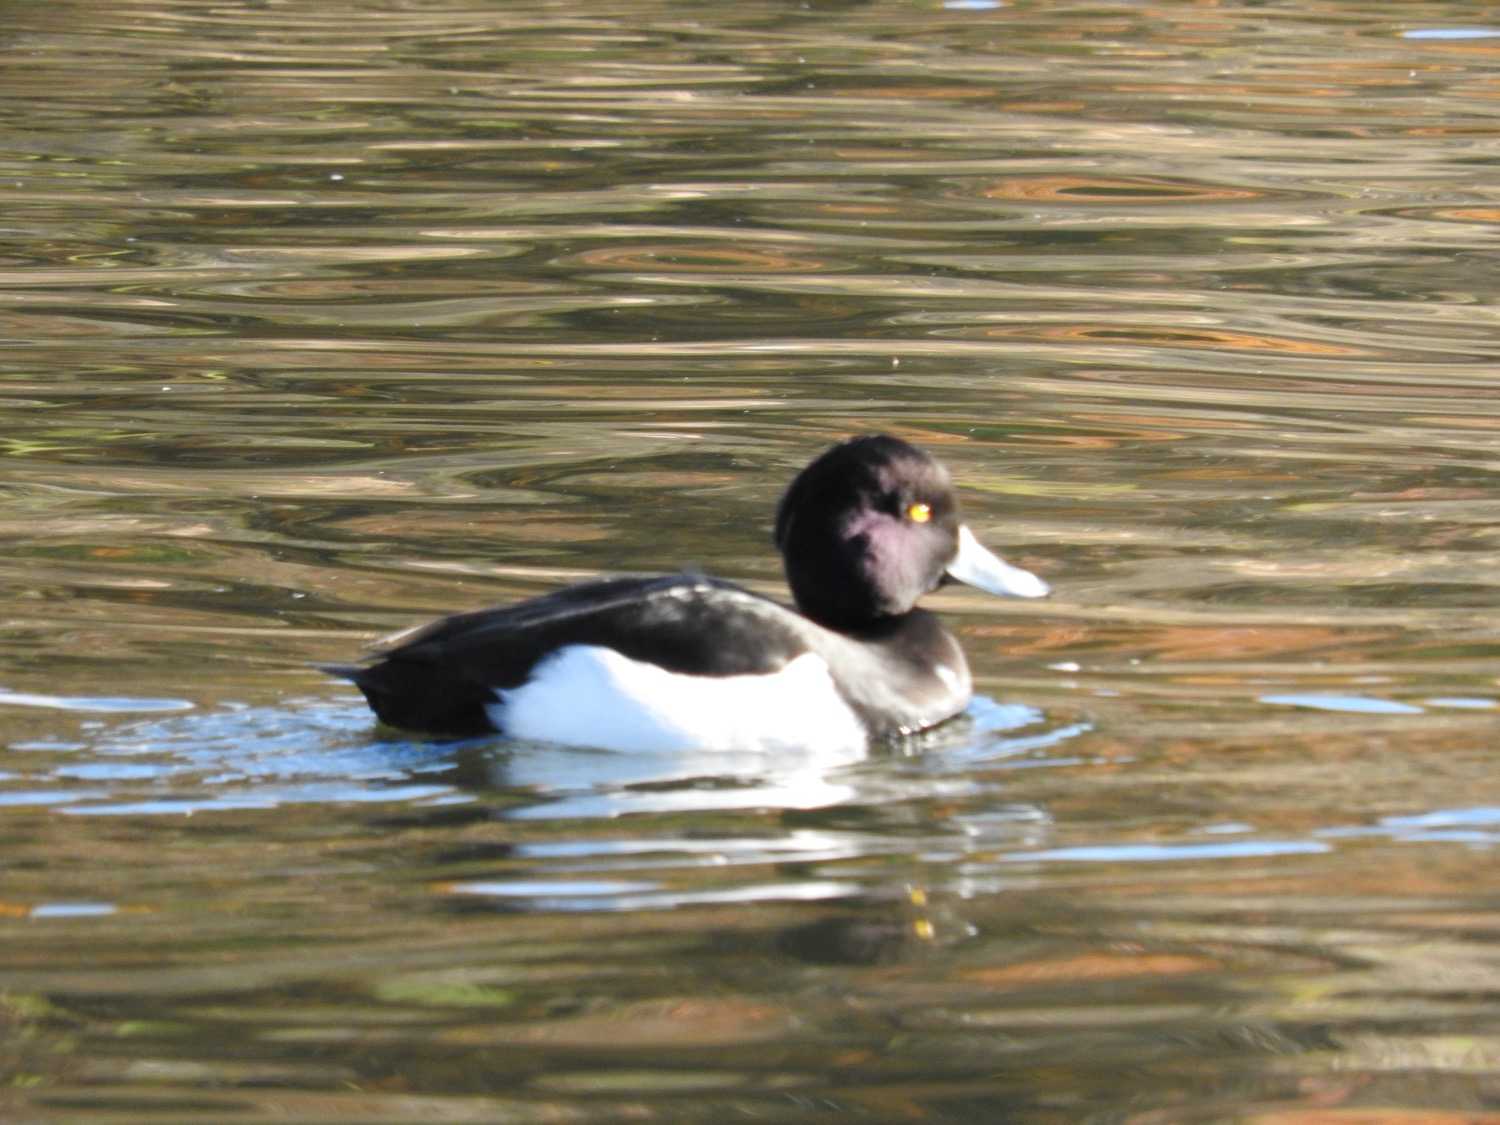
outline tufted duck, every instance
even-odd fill
[[[451,616],[395,637],[371,664],[326,669],[355,682],[380,720],[395,727],[456,736],[498,731],[508,736],[623,750],[741,750],[857,748],[931,727],[959,713],[970,699],[971,679],[962,649],[934,615],[914,607],[919,597],[952,578],[1002,596],[1041,597],[1049,592],[1044,581],[997,558],[960,521],[948,472],[926,453],[891,435],[871,435],[848,440],[824,452],[795,478],[777,508],[775,534],[797,610],[718,579],[695,575],[611,578],[584,583],[513,605]]]

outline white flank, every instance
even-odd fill
[[[512,737],[623,751],[771,751],[804,749],[815,752],[864,752],[869,740],[861,722],[837,692],[825,661],[811,652],[801,655],[774,674],[715,677],[677,674],[599,646],[576,645],[564,647],[538,664],[530,680],[520,687],[497,692],[497,702],[486,707],[495,726]]]

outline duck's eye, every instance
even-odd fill
[[[906,517],[915,523],[925,523],[930,521],[932,517],[932,509],[927,503],[916,502],[909,505],[906,509]]]

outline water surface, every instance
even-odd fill
[[[1496,866],[1497,552],[1500,33],[1466,4],[910,4],[205,4],[9,5],[0,88],[0,934],[0,1110],[18,1120],[803,1120],[1500,1121]],[[1002,603],[954,589],[933,597],[968,649],[981,696],[955,725],[864,759],[607,754],[578,748],[404,738],[374,727],[356,695],[311,668],[432,615],[540,593],[583,576],[691,565],[779,593],[768,525],[783,482],[830,440],[878,428],[927,444],[952,467],[979,536],[1056,587],[1047,603]]]

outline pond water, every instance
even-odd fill
[[[841,1115],[875,1121],[1500,1122],[1500,788],[1496,785],[1500,580],[1500,33],[1467,4],[911,2],[321,3],[61,2],[7,5],[0,107],[0,1116],[17,1121],[800,1121]],[[916,744],[845,763],[798,756],[618,755],[549,746],[405,739],[374,726],[356,693],[313,669],[431,615],[539,594],[586,575],[696,567],[779,594],[769,518],[789,474],[833,439],[870,429],[901,433],[950,464],[979,537],[1056,587],[1046,603],[1001,602],[952,589],[930,597],[966,645],[981,693],[967,715]]]

